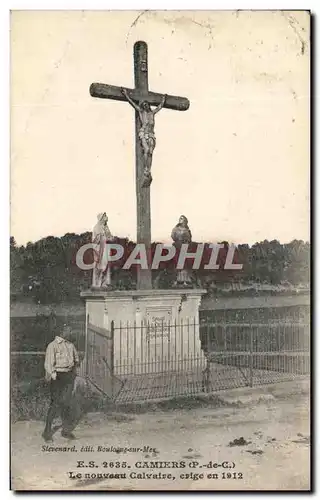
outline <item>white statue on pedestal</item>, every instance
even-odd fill
[[[94,251],[94,261],[95,265],[93,272],[92,287],[111,287],[111,272],[110,267],[108,264],[108,254],[106,246],[109,241],[113,240],[113,237],[108,226],[108,218],[105,212],[103,213],[99,213],[97,217],[98,221],[96,225],[94,226],[92,234],[92,243],[96,245],[96,249]]]
[[[179,252],[180,252],[182,244],[188,244],[192,242],[192,235],[188,225],[188,219],[183,215],[181,215],[178,222],[172,231],[171,236],[174,242],[174,245]],[[192,288],[192,284],[190,272],[188,269],[177,270],[176,282],[174,283],[174,287],[181,287]]]

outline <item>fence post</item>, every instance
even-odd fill
[[[114,395],[114,322],[112,319],[111,324],[110,334],[111,338],[111,359],[110,368],[111,374],[110,372],[111,380],[111,396],[113,399]]]
[[[137,328],[136,324],[136,320],[134,320],[133,329],[133,333],[134,337],[133,342],[133,374],[136,375],[136,368],[137,362],[136,357],[137,353],[136,338]]]
[[[89,358],[89,348],[88,350],[89,345],[88,332],[89,319],[89,315],[88,313],[86,317],[85,334],[85,378],[88,383],[89,375],[88,377]]]
[[[277,348],[278,354],[278,361],[276,366],[279,373],[282,371],[282,366],[281,347],[281,327],[280,320],[279,318],[278,325],[278,337],[277,342],[278,340],[278,350]],[[286,328],[286,327],[284,324],[284,332]]]
[[[208,393],[210,392],[211,372],[210,367],[209,353],[207,353],[206,360],[206,366],[203,372],[203,392]]]
[[[209,388],[211,379],[210,364],[209,358],[210,354],[210,352],[208,346],[208,340],[209,336],[208,331],[208,324],[206,323],[206,330],[204,333],[204,328],[202,328],[201,336],[203,334],[205,338],[203,340],[204,345],[204,349],[203,349],[205,357],[206,363],[206,365],[202,372],[202,390],[205,394],[210,392]],[[195,317],[194,319],[194,326],[195,324]],[[199,329],[201,328],[199,324]]]
[[[250,342],[249,361],[249,371],[250,369],[249,376],[249,383],[250,387],[253,387],[253,328],[251,325],[250,332]]]

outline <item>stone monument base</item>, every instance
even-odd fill
[[[199,308],[202,296],[207,292],[201,289],[190,289],[110,291],[93,288],[80,294],[86,300],[86,310],[87,324],[112,334],[113,340],[113,374],[120,376],[136,374],[192,370],[196,362],[198,368],[205,367],[205,359],[200,340],[199,331]]]

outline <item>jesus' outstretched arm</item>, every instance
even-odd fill
[[[162,98],[162,100],[160,104],[153,110],[153,114],[155,114],[159,112],[163,107],[165,103],[167,95],[165,94]]]
[[[140,107],[130,98],[126,89],[122,88],[121,90],[122,94],[126,97],[127,101],[133,106],[136,111],[140,112]]]

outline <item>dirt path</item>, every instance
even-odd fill
[[[199,408],[188,410],[157,411],[139,415],[115,414],[109,415],[91,414],[77,428],[76,452],[68,451],[42,451],[43,443],[40,436],[43,426],[41,422],[19,422],[12,426],[12,487],[17,490],[65,489],[69,490],[152,489],[174,490],[178,489],[193,490],[277,489],[282,490],[298,489],[309,490],[309,428],[308,401],[305,396],[292,396],[285,400],[241,408]],[[137,448],[150,447],[149,451],[98,451],[98,446]],[[53,446],[74,446],[61,437],[59,430],[55,435]],[[142,463],[171,462],[160,468],[141,468]],[[231,442],[242,437],[248,443],[241,446],[227,446]],[[145,474],[172,474],[162,479],[141,477]],[[105,474],[120,474],[126,474],[126,479],[98,476]],[[89,465],[89,460],[94,462],[95,467],[77,467],[77,460]],[[92,446],[93,451],[81,452],[81,446]],[[117,461],[127,465],[119,468],[112,467]],[[214,463],[221,465],[212,468]]]

